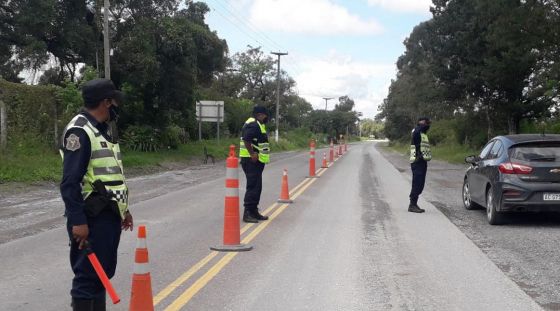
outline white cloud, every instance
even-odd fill
[[[379,23],[372,19],[366,20],[356,15],[350,13],[346,8],[333,3],[329,0],[254,0],[253,4],[250,10],[250,21],[264,30],[280,31],[285,32],[324,35],[374,35],[382,32],[382,27]]]
[[[401,12],[422,13],[429,14],[429,9],[432,2],[431,0],[368,0],[368,2],[371,6],[375,6],[390,10],[392,11]]]
[[[356,105],[355,110],[363,112],[364,117],[373,118],[377,113],[377,108],[387,95],[390,80],[395,77],[396,69],[394,64],[369,63],[356,61],[349,56],[337,54],[335,51],[331,51],[328,56],[322,59],[315,59],[305,60],[299,65],[304,68],[302,73],[295,77],[300,95],[308,100],[317,109],[324,109],[325,105],[324,97],[335,97],[327,103],[330,111],[338,101],[337,97],[347,95],[354,100]]]

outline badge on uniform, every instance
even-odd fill
[[[81,146],[80,144],[79,137],[78,136],[74,134],[70,134],[66,139],[66,149],[70,151],[74,151],[78,150]]]
[[[105,142],[100,142],[102,148],[108,148],[107,143]]]

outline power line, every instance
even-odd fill
[[[269,48],[268,44],[264,44],[262,39],[255,36],[258,34],[257,31],[251,29],[241,18],[237,16],[229,10],[228,11],[231,16],[239,21],[243,26],[247,27],[247,31],[229,17],[225,15],[222,11],[217,9],[216,7],[209,4],[212,10],[213,10],[224,18],[228,22],[231,24],[247,37],[254,41],[259,45],[265,49],[274,50]],[[294,64],[288,63],[285,66],[289,68],[299,76],[303,70]],[[249,31],[255,34],[254,35],[247,32]],[[272,41],[274,45],[279,45],[277,44]],[[219,2],[218,4],[223,7]]]
[[[217,3],[229,12],[238,20],[242,23],[244,24],[250,29],[261,36],[263,38],[267,40],[275,46],[275,49],[281,50],[285,49],[284,48],[269,37],[263,32],[258,29],[259,27],[255,26],[250,20],[241,18],[240,16],[241,14],[237,10],[232,7],[231,11],[227,6],[227,4],[226,0],[221,0],[226,3],[225,4]],[[233,11],[237,12],[237,14],[233,12]]]

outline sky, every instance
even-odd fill
[[[328,102],[328,110],[332,109],[340,96],[347,95],[356,102],[355,110],[363,113],[363,118],[373,118],[377,113],[377,108],[387,95],[389,86],[396,73],[395,63],[405,49],[403,43],[415,26],[431,17],[429,10],[431,0],[204,0],[212,10],[207,16],[207,22],[212,30],[217,31],[218,35],[227,41],[231,55],[246,50],[248,45],[255,47],[260,46],[265,54],[274,51],[289,52],[281,58],[281,66],[296,82],[299,95],[307,100],[317,109],[325,109],[325,97],[337,98]]]

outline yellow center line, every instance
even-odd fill
[[[193,266],[187,271],[157,294],[154,298],[154,306],[159,303],[173,292],[177,288],[187,281],[195,274],[213,259],[219,252],[213,251],[207,256],[201,260]],[[303,186],[310,180],[306,178],[290,191],[291,196]],[[274,203],[266,209],[262,214],[266,215],[272,211],[279,203]],[[246,224],[240,231],[241,235],[256,224]]]
[[[213,266],[190,287],[182,294],[170,305],[164,311],[174,311],[179,310],[184,306],[222,270],[235,256],[240,253],[234,252],[236,253],[229,253],[223,257],[220,261]],[[242,240],[243,244],[249,243],[263,230],[280,214],[290,205],[286,204],[283,204],[271,215],[269,221],[260,223],[255,230]],[[302,194],[306,189],[314,183],[317,179],[313,179],[308,183],[299,191],[293,196],[295,198]]]
[[[215,257],[219,253],[213,250],[211,253],[196,264],[174,281],[165,288],[154,297],[154,306],[156,305],[164,299],[176,289],[189,279],[193,275]]]

